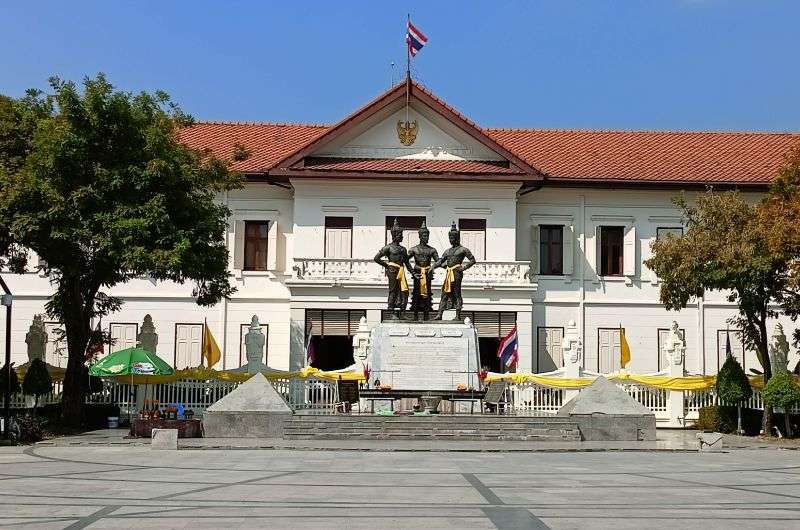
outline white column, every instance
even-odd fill
[[[522,372],[531,372],[534,370],[533,359],[533,349],[532,315],[532,311],[519,311],[517,314],[517,325],[519,361],[518,362],[517,371]]]
[[[666,405],[668,420],[667,427],[683,427],[685,415],[684,404],[684,398],[683,391],[667,390],[667,401]],[[680,364],[675,364],[671,359],[667,359],[668,363],[668,369],[670,377],[683,377],[685,374],[682,361]],[[659,352],[660,356],[664,352]]]

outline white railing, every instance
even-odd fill
[[[637,401],[649,409],[658,417],[667,412],[667,391],[663,389],[658,389],[641,385],[622,383],[618,383],[617,386],[622,389]]]
[[[706,389],[708,390],[683,391],[684,413],[684,418],[691,420],[696,420],[698,417],[698,413],[699,409],[715,405],[717,400],[714,389]]]
[[[516,413],[534,413],[555,414],[565,402],[565,390],[563,389],[542,386],[534,383],[526,383],[520,385],[510,384],[506,391],[506,399],[512,411]],[[666,417],[667,409],[667,391],[635,384],[619,384],[617,385],[640,403],[651,410],[657,418]]]
[[[136,386],[111,380],[105,380],[101,391],[86,396],[86,403],[119,405],[121,415],[137,412],[144,404],[144,399],[155,399],[163,406],[174,403],[179,403],[199,417],[206,409],[236,388],[240,383],[214,380],[178,380],[170,383]],[[334,414],[338,404],[338,388],[335,382],[312,379],[278,379],[271,382],[277,391],[294,410],[302,410],[322,414]],[[11,396],[11,408],[19,409],[32,408],[34,403],[33,397],[19,393]],[[61,383],[55,383],[53,392],[40,397],[39,406],[57,403],[61,401]]]
[[[180,380],[165,384],[132,386],[128,384],[109,380],[104,382],[103,390],[86,396],[87,403],[103,403],[119,405],[122,416],[138,411],[143,405],[145,398],[158,400],[162,406],[173,403],[179,403],[200,417],[208,407],[235,389],[239,383],[213,380]],[[672,422],[679,418],[682,425],[697,419],[699,408],[715,405],[718,401],[714,389],[695,391],[670,391],[637,384],[620,383],[616,384],[655,414],[657,420]],[[294,411],[316,414],[335,414],[340,408],[337,382],[310,378],[306,379],[279,379],[271,381],[273,385]],[[566,401],[567,390],[544,386],[534,383],[508,384],[504,400],[509,404],[509,412],[516,414],[555,414]],[[34,398],[14,393],[11,400],[11,408],[32,408]],[[56,383],[53,392],[40,398],[39,406],[58,403],[61,397],[61,383]],[[760,391],[754,389],[753,396],[743,407],[763,410],[763,399]],[[677,410],[670,410],[670,396],[672,392],[680,393],[682,399],[678,400]],[[792,409],[792,413],[800,413],[800,404]]]
[[[516,413],[544,413],[555,414],[561,407],[564,403],[564,390],[555,388],[545,387],[534,384],[524,384],[522,385],[510,385],[506,391],[506,399],[510,404],[511,409]]]
[[[294,259],[295,281],[322,282],[343,282],[382,283],[386,281],[384,269],[372,260],[367,259],[301,258]],[[464,285],[528,285],[532,282],[529,276],[530,262],[526,261],[486,261],[478,263],[464,273]],[[440,285],[443,281],[443,274],[439,270],[434,279],[434,285]]]

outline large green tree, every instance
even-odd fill
[[[230,172],[228,164],[206,153],[191,150],[179,142],[178,130],[193,123],[163,92],[137,94],[116,90],[102,74],[83,81],[82,86],[52,78],[50,93],[31,90],[22,98],[0,97],[0,232],[0,266],[21,273],[28,264],[28,249],[36,253],[55,290],[46,307],[49,316],[64,323],[68,355],[63,397],[64,420],[74,425],[80,421],[85,385],[81,384],[92,320],[119,309],[121,301],[103,291],[137,277],[193,283],[197,304],[210,305],[233,293],[227,269],[228,256],[224,240],[229,210],[215,199],[219,193],[240,186],[240,176]]]
[[[800,316],[800,145],[788,153],[778,176],[772,185],[770,192],[758,208],[758,219],[760,230],[764,233],[772,253],[783,257],[788,265],[788,279],[784,289],[780,294],[781,311],[795,320]],[[800,327],[794,331],[795,346],[800,345]]]
[[[767,320],[778,316],[774,308],[781,302],[788,285],[788,264],[785,254],[773,251],[758,218],[758,205],[750,204],[741,193],[734,191],[720,193],[710,190],[699,195],[692,206],[682,197],[675,199],[676,206],[682,210],[687,229],[682,236],[673,236],[658,240],[652,244],[653,256],[644,263],[661,278],[660,299],[668,310],[679,310],[708,290],[727,292],[727,300],[738,305],[738,315],[729,320],[733,326],[740,329],[746,346],[756,352],[764,371],[765,383],[772,376],[768,348]],[[764,417],[764,433],[770,433],[772,428],[772,407],[766,407]]]

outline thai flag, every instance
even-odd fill
[[[509,369],[515,367],[518,361],[518,339],[516,325],[512,329],[501,341],[497,351],[497,357],[500,358],[501,365]]]
[[[406,40],[410,56],[415,56],[422,47],[426,45],[428,41],[427,37],[413,25],[409,19],[407,23],[407,33]]]

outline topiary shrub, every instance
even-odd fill
[[[752,389],[749,381],[742,367],[736,359],[732,356],[728,356],[717,376],[716,383],[716,391],[719,398],[724,404],[731,405],[739,405],[752,397]]]
[[[787,437],[792,436],[791,423],[789,419],[789,412],[794,405],[800,402],[800,387],[793,375],[787,372],[780,372],[773,375],[763,389],[762,394],[765,404],[770,406],[784,409],[785,425],[785,432]]]
[[[47,369],[46,365],[42,360],[37,358],[32,361],[26,372],[22,385],[22,390],[24,394],[35,397],[34,410],[35,415],[38,408],[38,401],[41,396],[52,392],[52,379]]]
[[[6,389],[9,385],[7,376],[8,370],[8,365],[4,365],[0,372],[0,396],[5,396]],[[11,367],[10,374],[11,372],[10,393],[12,395],[18,393],[21,391],[19,380],[11,362]]]
[[[45,421],[44,420],[28,414],[15,417],[19,430],[19,441],[25,443],[34,443],[43,440],[45,429],[44,430]]]
[[[728,434],[736,432],[738,419],[738,412],[737,407],[731,406],[712,406],[700,408],[698,412],[698,419],[695,425],[698,430],[719,432]],[[741,410],[742,418],[742,428],[745,434],[749,436],[754,436],[760,433],[763,415],[762,411],[746,408]]]

